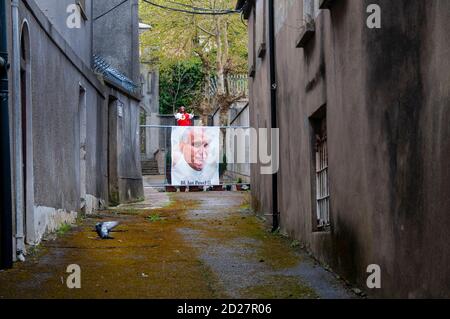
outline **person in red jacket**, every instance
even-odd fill
[[[181,108],[180,106],[179,112],[175,114],[175,118],[177,119],[178,126],[192,126],[192,119],[194,118],[194,114],[188,114],[186,111],[184,106],[182,106]]]

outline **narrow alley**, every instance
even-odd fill
[[[114,298],[248,298],[252,299],[283,298],[355,298],[353,294],[341,281],[318,265],[294,243],[280,235],[272,234],[266,230],[263,222],[250,212],[247,192],[161,193],[147,187],[145,201],[139,204],[127,205],[80,219],[75,227],[58,231],[58,235],[47,239],[31,255],[25,263],[21,263],[11,270],[0,272],[0,298],[87,298],[91,299]],[[107,220],[119,221],[120,225],[109,240],[100,240],[94,230],[96,222]],[[81,289],[69,289],[66,284],[67,276],[66,269],[72,263],[81,267]]]
[[[156,308],[167,298],[177,304],[189,299],[212,301],[264,300],[263,310],[250,308],[243,314],[277,314],[291,303],[296,314],[306,304],[314,304],[314,313],[337,308],[317,306],[324,299],[351,299],[357,303],[379,299],[450,298],[450,1],[442,0],[77,0],[0,0],[0,302],[17,299],[36,299],[157,299]]]

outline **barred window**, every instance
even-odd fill
[[[329,229],[331,225],[330,220],[330,195],[328,155],[327,138],[327,125],[326,110],[321,110],[321,114],[311,119],[314,133],[314,149],[313,154],[315,169],[315,188],[314,192],[315,198],[315,213],[317,222],[316,226],[316,230],[321,231],[325,231]]]

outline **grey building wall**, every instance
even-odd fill
[[[256,12],[254,9],[248,18],[249,46],[249,68],[255,70],[255,76],[249,80],[249,94],[250,116],[250,126],[256,128],[269,128],[271,123],[270,120],[270,95],[269,91],[270,85],[268,82],[268,65],[267,60],[263,60],[257,57],[258,50],[261,46],[261,40],[256,40],[256,33],[263,34],[266,27],[263,19],[259,19],[260,23],[256,23]],[[262,215],[270,214],[272,211],[272,195],[270,186],[272,182],[272,176],[266,175],[261,175],[261,164],[253,164],[251,168],[252,200],[252,205],[254,209]],[[264,42],[267,43],[267,33]]]
[[[82,17],[80,28],[68,28],[67,24],[67,20],[70,14],[67,9],[70,6],[78,2],[74,0],[35,0],[37,5],[47,17],[49,21],[53,26],[62,36],[75,52],[83,61],[86,65],[90,66],[92,54],[92,36],[93,28],[92,21],[93,17],[92,4],[98,0],[85,0],[85,10],[86,18]]]
[[[304,48],[296,48],[303,16],[302,1],[276,3],[276,60],[278,117],[280,132],[279,210],[283,231],[300,240],[317,258],[326,263],[345,278],[376,297],[449,297],[450,223],[448,194],[450,169],[447,160],[450,153],[449,102],[450,96],[449,59],[445,58],[449,49],[450,19],[450,2],[443,0],[419,1],[370,1],[334,1],[330,10],[322,10],[316,20],[316,32]],[[332,227],[330,232],[316,232],[313,221],[315,203],[312,185],[312,139],[309,118],[326,104],[327,120]],[[267,127],[270,122],[268,71],[268,57],[252,59],[254,32],[262,32],[263,22],[255,24],[252,13],[249,19],[250,43],[250,64],[256,66],[256,74],[250,85],[251,126]],[[252,169],[252,192],[255,208],[263,214],[271,211],[271,197],[270,176],[261,176],[256,164]],[[380,264],[382,272],[382,289],[370,290],[366,288],[366,267],[371,264]],[[367,29],[367,6],[373,3],[380,4],[382,11],[382,29]]]
[[[56,230],[64,223],[72,223],[81,211],[89,213],[110,203],[111,197],[110,187],[112,176],[110,166],[111,125],[110,98],[124,102],[123,114],[113,119],[116,129],[115,153],[119,203],[135,201],[143,197],[143,189],[140,164],[138,123],[140,97],[115,86],[107,81],[101,83],[90,67],[91,57],[90,43],[92,38],[88,36],[76,40],[76,35],[64,29],[63,20],[56,17],[59,9],[65,15],[65,6],[57,1],[46,1],[22,0],[19,9],[22,36],[26,47],[26,54],[22,56],[26,61],[23,65],[26,99],[22,100],[23,110],[21,117],[26,150],[24,154],[25,164],[24,201],[25,229],[26,243],[31,244],[39,243],[44,234]],[[13,158],[14,165],[22,164]],[[49,8],[45,14],[41,9]],[[11,92],[17,89],[11,86]],[[89,18],[86,23],[93,23]]]
[[[104,88],[93,74],[83,60],[71,47],[56,29],[55,25],[48,23],[46,18],[34,1],[20,1],[20,18],[29,31],[29,82],[26,114],[21,115],[27,119],[27,156],[26,223],[27,242],[31,244],[39,242],[44,233],[55,230],[61,223],[73,221],[82,206],[81,197],[89,204],[88,210],[99,207],[100,202],[107,202],[107,179],[104,166],[107,161],[103,146],[107,131],[104,121],[105,103]],[[86,181],[81,178],[82,158],[80,154],[82,145],[80,101],[80,87],[85,89],[86,165]],[[86,195],[82,194],[82,188],[86,189]]]
[[[94,22],[94,53],[103,56],[107,62],[120,71],[136,83],[140,83],[139,56],[139,37],[138,0],[130,0],[103,17]],[[119,4],[123,0],[95,0],[93,7],[93,16],[97,17]]]
[[[159,71],[149,63],[141,63],[141,80],[142,90],[141,111],[145,112],[145,125],[160,125],[159,110],[160,105],[159,102]],[[145,134],[145,151],[142,155],[144,160],[154,159],[155,154],[159,149],[159,140],[161,132],[161,129],[157,128],[147,128],[141,130],[141,134]]]
[[[95,0],[93,4],[94,28],[94,54],[99,55],[121,73],[130,79],[136,84],[140,85],[139,34],[138,0],[129,0],[103,16],[101,16],[122,2],[114,0]],[[110,188],[110,192],[115,193],[110,195],[116,203],[131,202],[143,198],[143,186],[140,147],[140,118],[141,94],[132,93],[122,89],[107,81],[109,100],[114,99],[113,107],[118,107],[119,111],[116,115],[116,129],[114,133],[117,140],[117,187]]]

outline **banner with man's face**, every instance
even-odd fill
[[[219,174],[220,150],[220,129],[217,127],[173,127],[171,140],[172,148],[172,161],[171,178],[173,186],[211,186],[220,184]]]

